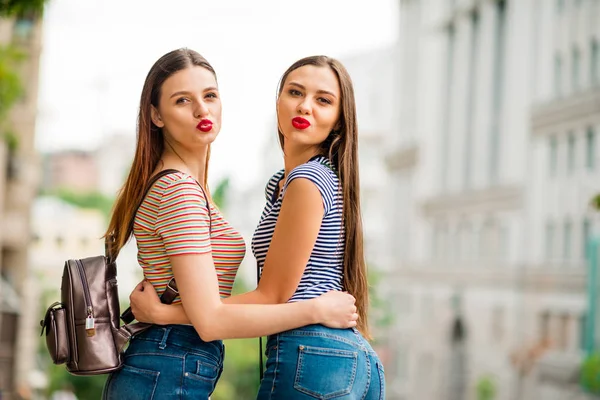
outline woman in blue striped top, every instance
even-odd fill
[[[257,399],[384,399],[384,374],[381,362],[365,338],[369,336],[367,321],[368,293],[364,256],[359,192],[356,109],[352,83],[348,73],[339,61],[323,56],[313,56],[296,61],[284,74],[280,82],[277,102],[278,134],[284,157],[284,169],[276,173],[269,181],[266,188],[266,204],[252,241],[252,249],[263,274],[256,292],[288,302],[308,300],[332,290],[346,290],[355,297],[359,315],[357,329],[338,330],[319,325],[313,325],[269,336],[266,352],[268,357],[265,375]]]

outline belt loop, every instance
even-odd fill
[[[163,350],[166,348],[166,342],[172,327],[167,327],[162,329],[164,329],[164,332],[163,337],[159,345],[159,347],[162,351]]]

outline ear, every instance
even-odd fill
[[[163,123],[160,115],[157,109],[152,104],[151,109],[151,119],[152,121],[157,127],[162,128],[164,127],[164,123]]]
[[[338,120],[333,129],[333,131],[338,132],[341,130],[341,126],[342,126],[341,120]]]

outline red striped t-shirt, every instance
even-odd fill
[[[190,175],[181,172],[169,174],[159,179],[151,188],[136,214],[133,231],[137,242],[138,252],[138,261],[143,270],[145,278],[151,282],[159,295],[163,292],[169,280],[173,277],[169,257],[186,254],[201,254],[211,252],[218,277],[220,295],[227,298],[230,294],[237,271],[245,254],[245,243],[239,232],[233,229],[214,206],[210,206],[210,217],[212,221],[209,239],[209,217],[207,205],[202,189]],[[177,298],[173,303],[179,303],[181,299]]]

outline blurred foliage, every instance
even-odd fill
[[[230,186],[230,181],[229,177],[225,177],[218,182],[216,188],[212,193],[212,198],[214,202],[221,211],[226,207],[228,190]]]
[[[14,16],[29,15],[34,15],[38,16],[42,15],[46,4],[48,0],[0,0],[0,17]]]
[[[483,376],[477,381],[476,388],[476,396],[477,400],[493,400],[496,395],[496,385],[493,380],[490,376]]]
[[[258,339],[235,339],[224,341],[225,347],[225,357],[223,373],[211,398],[213,400],[224,400],[237,399],[241,400],[250,399],[255,399],[259,386],[259,356]],[[247,292],[249,288],[241,277],[237,277],[235,281],[232,293],[234,295]],[[263,347],[265,342],[263,339]]]
[[[600,353],[596,352],[586,358],[583,362],[581,369],[581,383],[585,390],[591,393],[596,395],[600,395]]]
[[[57,365],[51,364],[47,370],[48,382],[49,382],[46,395],[50,396],[52,393],[65,387],[72,387],[74,393],[78,399],[100,399],[102,396],[102,392],[105,382],[109,375],[77,376],[69,374],[64,365]]]
[[[112,209],[114,199],[95,191],[91,192],[84,192],[80,193],[64,188],[63,188],[42,193],[44,195],[54,196],[74,206],[86,209],[95,209],[101,211],[105,218],[108,218]]]
[[[384,278],[384,274],[373,267],[369,267],[368,271],[369,293],[370,310],[369,311],[369,323],[375,334],[373,342],[377,344],[377,339],[376,334],[379,329],[384,329],[390,327],[394,321],[394,315],[392,311],[390,302],[386,296],[382,295],[379,286]]]
[[[598,194],[594,196],[591,201],[590,204],[594,209],[599,210],[600,210],[600,194]]]
[[[24,60],[25,56],[22,52],[13,46],[9,45],[4,45],[0,47],[0,123],[2,123],[8,114],[8,111],[20,97],[23,92],[23,87],[17,69],[20,63]]]
[[[2,134],[2,138],[5,142],[9,151],[9,152],[13,153],[18,149],[19,145],[19,138],[17,134],[13,131],[9,129],[6,129]]]

